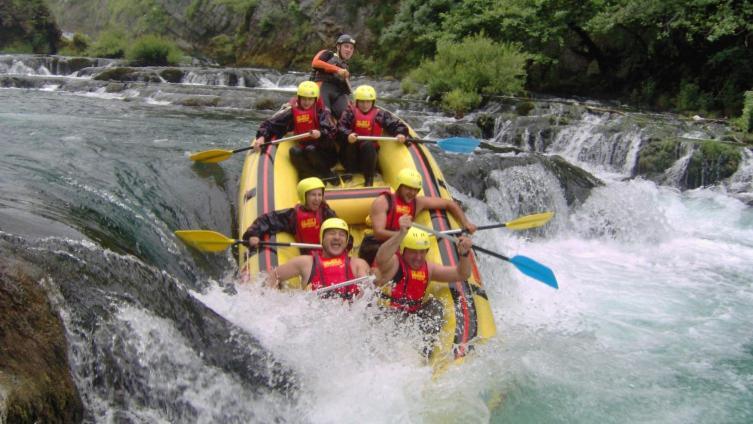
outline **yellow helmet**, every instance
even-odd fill
[[[430,248],[430,234],[422,230],[413,227],[408,230],[406,235],[402,241],[400,245],[401,249],[407,248],[415,250],[426,250]]]
[[[415,170],[410,168],[404,168],[398,173],[397,178],[397,183],[394,189],[397,190],[401,185],[405,185],[409,187],[414,189],[421,190],[422,186],[422,178],[420,174]]]
[[[297,91],[297,96],[301,97],[310,98],[319,98],[319,86],[315,82],[311,81],[304,81],[299,84]]]
[[[325,186],[322,180],[316,177],[312,177],[301,180],[297,185],[297,190],[298,198],[302,206],[306,204],[306,193],[312,190],[322,188],[324,190]]]
[[[333,217],[326,220],[322,223],[320,230],[320,240],[322,240],[324,232],[329,229],[339,229],[344,230],[349,235],[349,228],[347,223],[343,219]]]
[[[357,87],[354,93],[356,101],[360,100],[371,101],[375,102],[377,97],[375,89],[371,86],[367,85],[362,85]]]

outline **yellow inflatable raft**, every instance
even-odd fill
[[[396,176],[401,169],[411,167],[423,176],[423,186],[420,195],[451,199],[441,171],[428,149],[417,143],[408,147],[396,142],[380,142],[378,161],[381,178],[375,178],[374,187],[363,187],[363,176],[356,174],[327,185],[325,199],[341,218],[349,223],[354,240],[353,255],[357,252],[360,241],[369,231],[367,220],[371,204],[380,193],[394,185]],[[431,282],[424,301],[431,295],[444,305],[444,324],[430,361],[436,373],[455,361],[461,363],[474,344],[495,336],[496,329],[488,300],[474,259],[471,279],[447,284]],[[277,145],[271,145],[264,153],[258,154],[251,151],[246,157],[240,183],[239,202],[239,235],[260,215],[275,210],[292,207],[297,203],[296,186],[299,176],[290,161],[289,150],[293,142],[284,142]],[[243,274],[252,275],[269,270],[300,254],[299,249],[266,247],[252,254],[242,245],[239,249],[239,265]],[[415,221],[441,231],[460,227],[455,219],[446,210],[423,211]],[[452,266],[459,261],[454,246],[447,240],[434,240],[426,260]],[[293,242],[292,235],[280,232],[268,241]],[[301,288],[299,282],[291,287]],[[417,137],[411,128],[411,136]]]

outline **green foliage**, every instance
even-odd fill
[[[414,94],[419,91],[418,84],[411,76],[407,76],[401,80],[401,91],[405,94]]]
[[[128,40],[123,31],[117,30],[110,30],[101,33],[94,43],[90,47],[87,52],[88,55],[93,57],[114,58],[123,58],[127,49]]]
[[[160,66],[175,65],[179,63],[182,57],[182,53],[173,42],[164,38],[153,35],[146,35],[136,40],[133,45],[129,47],[126,54],[126,58],[132,65],[141,66]]]
[[[75,33],[73,37],[70,41],[65,42],[59,53],[63,55],[73,56],[82,55],[87,51],[89,46],[91,43],[91,39],[87,35],[79,33]]]
[[[696,83],[686,81],[682,81],[680,87],[679,91],[675,99],[675,106],[680,111],[703,111],[707,110],[709,100]]]
[[[37,0],[19,1],[10,1],[0,2],[0,49],[7,52],[48,54],[57,52],[60,45],[61,32],[49,10],[43,0]]]
[[[738,168],[741,158],[741,154],[739,148],[725,144],[713,141],[705,141],[701,145],[693,154],[687,169],[686,184],[688,188],[694,188],[711,185],[731,176]]]
[[[222,34],[212,38],[209,43],[208,50],[209,56],[216,60],[218,64],[224,66],[235,63],[236,58],[235,53],[236,48],[234,42],[226,35]]]
[[[749,133],[753,133],[753,91],[746,91],[744,95],[744,104],[741,116],[735,120],[736,125],[744,132]]]
[[[457,88],[442,94],[441,103],[442,107],[445,111],[453,113],[457,116],[461,116],[479,105],[482,99],[480,95],[474,92],[467,92]]]
[[[427,84],[429,95],[435,98],[441,98],[445,108],[461,112],[477,106],[481,101],[481,94],[497,94],[518,93],[522,91],[526,74],[524,65],[530,56],[520,51],[518,45],[507,43],[496,43],[482,35],[468,37],[459,43],[443,39],[437,43],[437,54],[433,60],[424,62],[409,75],[412,79]]]

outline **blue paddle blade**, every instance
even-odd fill
[[[558,290],[558,283],[552,270],[546,266],[528,257],[520,255],[516,255],[509,260],[519,271],[528,276],[544,283]]]
[[[442,139],[437,141],[437,145],[442,149],[446,151],[460,153],[471,153],[479,146],[480,142],[479,140],[473,138],[461,137],[450,137],[452,138]]]

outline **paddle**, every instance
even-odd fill
[[[218,232],[206,230],[178,230],[174,232],[184,243],[199,250],[207,252],[218,252],[226,250],[228,247],[239,244],[248,244],[243,240],[233,239],[229,238]],[[321,245],[317,244],[278,242],[259,241],[259,245],[267,246],[296,247],[310,249],[321,249]]]
[[[472,153],[478,145],[479,147],[480,141],[476,139],[468,137],[453,137],[439,140],[407,138],[406,140],[412,142],[428,144],[435,144],[444,151],[467,154]],[[397,141],[397,137],[367,136],[358,136],[358,140],[377,141]]]
[[[204,163],[217,163],[225,160],[231,157],[233,154],[253,149],[253,146],[249,146],[245,147],[232,150],[214,149],[195,153],[190,156],[191,160]],[[291,141],[303,139],[311,136],[311,132],[308,132],[275,140],[268,142],[262,143],[261,146],[277,144],[286,141]]]
[[[552,270],[544,265],[530,258],[521,255],[517,255],[511,258],[475,245],[471,247],[476,251],[488,254],[511,263],[520,271],[524,274],[532,278],[542,282],[556,289],[559,288],[556,279]],[[447,239],[456,243],[457,238],[443,233],[419,224],[413,223],[412,225],[417,228],[433,234],[437,237]]]
[[[365,282],[372,282],[377,278],[373,275],[368,275],[361,277],[357,278],[343,282],[335,284],[315,290],[314,293],[320,294],[324,293],[338,289],[342,287],[348,286]]]
[[[524,230],[539,227],[547,223],[553,216],[555,212],[544,212],[525,216],[503,223],[477,226],[476,230],[484,230],[505,227],[514,230]],[[454,229],[441,232],[444,234],[452,235],[457,234],[467,231],[464,229]]]

